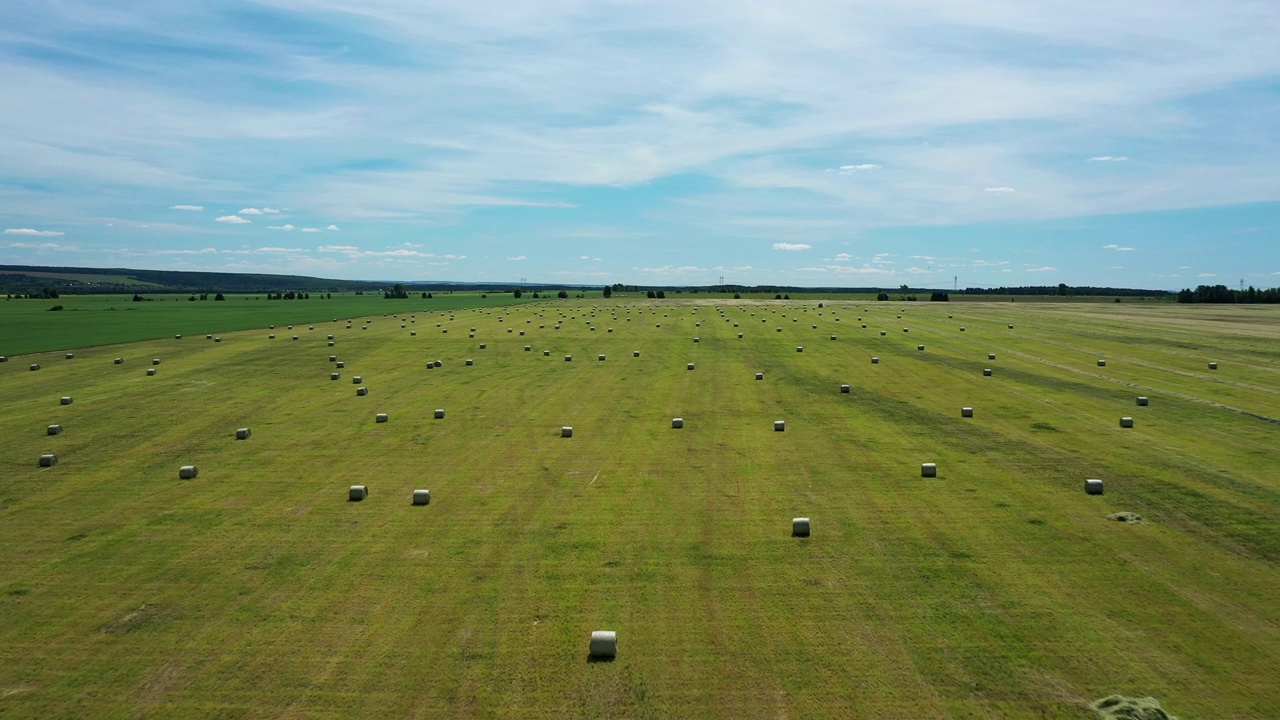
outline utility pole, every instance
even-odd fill
[[[953,276],[953,292],[958,292],[958,276]]]

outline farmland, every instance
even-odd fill
[[[1280,373],[1280,309],[1162,304],[938,303],[595,299],[484,307],[480,301],[327,301],[162,302],[131,314],[168,313],[140,331],[128,321],[50,327],[73,309],[22,319],[5,306],[1,353],[41,351],[0,364],[0,715],[7,717],[121,716],[246,717],[932,717],[1095,718],[1088,704],[1106,695],[1152,696],[1179,719],[1280,716]],[[589,662],[586,639],[598,629],[617,630],[620,650],[614,662]],[[791,518],[810,517],[812,537],[791,538]],[[1103,479],[1104,495],[1085,495],[1085,478]],[[1124,510],[1142,515],[1139,525],[1106,519]],[[409,504],[415,488],[431,489],[430,505]],[[347,502],[353,484],[369,485],[367,500]],[[198,478],[178,480],[179,466],[198,465]],[[937,463],[937,478],[921,478],[924,462]]]

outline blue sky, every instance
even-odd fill
[[[358,279],[436,279],[570,283],[708,283],[947,287],[1068,283],[1174,289],[1205,283],[1280,285],[1280,4],[1269,0],[1106,2],[908,0],[903,2],[588,2],[553,0],[513,3],[389,0],[98,2],[18,0],[5,5],[0,46],[0,263],[294,273]]]

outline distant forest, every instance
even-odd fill
[[[1194,290],[1184,289],[1178,293],[1177,302],[1182,303],[1216,303],[1273,304],[1280,303],[1280,288],[1258,289],[1252,286],[1242,290],[1234,290],[1220,284],[1211,286],[1201,285]]]

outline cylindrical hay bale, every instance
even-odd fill
[[[220,337],[215,337],[214,340],[215,343],[218,343],[222,342],[222,338]]]
[[[182,339],[182,335],[180,334],[176,334],[175,337],[175,339],[181,340]]]
[[[314,325],[310,325],[312,326],[309,326],[309,330],[313,330],[312,331],[315,329]]]
[[[417,489],[413,491],[412,498],[412,504],[415,506],[419,506],[428,505],[430,502],[430,489]]]
[[[695,368],[695,364],[693,363],[688,363],[687,366],[687,370],[694,370]]]
[[[1148,397],[1144,396],[1139,396],[1135,399],[1138,406],[1148,406],[1149,402]]]
[[[677,417],[672,419],[671,423],[672,429],[682,429],[684,425],[683,418]]]
[[[1130,428],[1134,427],[1134,421],[1132,417],[1122,417],[1120,420],[1120,428]]]
[[[633,357],[640,357],[640,353],[641,354],[639,350],[635,350],[634,352],[633,350]]]
[[[700,342],[700,338],[698,337],[693,338],[693,340],[695,343],[699,343]]]
[[[47,427],[47,434],[52,436],[60,434],[63,430],[62,426],[58,424],[54,424]]]
[[[1207,367],[1211,370],[1217,370],[1218,368],[1218,363],[1216,362],[1209,362]]]
[[[333,341],[328,341],[327,346],[329,347],[333,347],[335,346],[335,342]]]
[[[434,414],[434,419],[441,419],[445,418],[445,409],[435,409]]]
[[[338,360],[337,359],[335,355],[330,355],[329,358],[329,362],[335,362]]]
[[[598,356],[598,361],[604,361],[606,360],[606,356],[605,354],[601,354],[599,355]]]
[[[908,333],[909,332],[909,328],[904,327],[903,330],[904,333]]]
[[[293,330],[293,326],[292,325],[288,325],[287,328],[289,330]]]
[[[39,461],[39,467],[51,467],[57,464],[58,460],[56,454],[41,454]]]
[[[737,335],[738,339],[742,339],[744,336],[744,334],[742,333],[738,333]]]
[[[410,337],[416,337],[416,331],[411,331],[410,335],[412,336]]]
[[[776,332],[782,332],[782,328],[781,327],[777,327],[776,330]]]
[[[995,360],[996,358],[996,354],[994,353],[989,353],[988,356],[988,360]]]
[[[851,394],[851,389],[850,385],[846,384],[842,384],[840,387],[840,392],[843,394]]]
[[[274,334],[269,334],[269,340],[273,340],[276,339],[276,335]]]
[[[792,519],[792,537],[809,537],[811,533],[810,519],[806,517],[800,517]]]
[[[336,372],[332,372],[330,376],[332,382],[333,381],[339,380],[340,376],[340,374]]]
[[[213,336],[211,334],[207,334],[206,337],[207,340],[209,340],[213,339]]]
[[[74,359],[74,353],[66,353],[65,358],[65,359],[69,360]]]
[[[972,407],[962,407],[961,413],[963,418],[971,418],[975,415]]]
[[[248,440],[251,436],[251,430],[248,428],[241,428],[237,430],[235,436],[237,440]]]
[[[880,335],[882,336],[886,336],[887,335],[887,331],[880,331]]]
[[[486,349],[487,345],[487,343],[481,343],[479,346],[480,349]]]
[[[984,368],[983,373],[984,376],[992,376],[994,371],[990,368]]]
[[[563,426],[561,429],[561,438],[571,438],[573,435],[573,428],[570,426]]]
[[[872,357],[871,359],[871,363],[874,364],[878,364],[879,362],[879,358],[877,357]]]
[[[867,327],[868,326],[864,323],[865,324],[861,324],[861,329],[866,329]]]
[[[814,323],[811,327],[811,329],[817,329],[818,326],[815,324]]]
[[[1105,367],[1106,365],[1106,360],[1102,359],[1098,359],[1100,360],[1097,360],[1097,366],[1100,367]]]
[[[123,358],[114,358],[114,364],[118,365],[123,364],[124,361]]]
[[[543,353],[544,356],[550,356],[550,350],[544,350]]]
[[[345,363],[342,361],[335,361],[335,368],[342,369],[346,368],[345,367]]]
[[[1014,325],[1013,324],[1009,324],[1007,328],[1011,330],[1014,329]]]
[[[353,384],[357,384],[358,385],[362,383],[362,376],[353,376],[352,381]]]
[[[275,329],[275,325],[274,324],[270,324],[272,325],[269,325],[269,329]]]
[[[763,380],[764,376],[764,372],[757,372],[755,375],[755,379],[758,380]]]
[[[73,403],[73,398],[69,396],[63,396],[60,400],[60,405],[69,405]]]
[[[785,431],[785,421],[782,420],[778,420],[773,422],[774,432],[781,432]]]
[[[368,489],[366,485],[352,485],[349,489],[349,501],[356,502],[362,501],[368,497]]]
[[[571,362],[572,360],[572,356],[567,354],[564,358],[565,362]]]
[[[328,334],[326,339],[329,340],[335,340],[334,335],[330,334]]]
[[[375,416],[375,423],[384,423],[388,422],[389,418],[388,414],[384,413],[377,413]]]
[[[962,332],[963,332],[967,329],[963,326],[962,326],[958,329]]]
[[[796,351],[798,353],[802,353],[804,349],[802,346],[797,346]]]
[[[831,335],[830,338],[830,340],[835,341],[837,338],[837,336],[835,335]]]
[[[589,655],[592,658],[603,659],[609,659],[616,658],[617,652],[617,639],[615,631],[592,631],[589,646]]]
[[[358,387],[356,390],[356,396],[366,396],[368,392],[366,387]]]
[[[919,351],[923,351],[925,350],[925,346],[922,344],[917,346],[917,350]]]
[[[1101,479],[1092,478],[1085,480],[1085,485],[1084,487],[1086,494],[1093,495],[1100,495],[1104,494],[1104,485]]]
[[[147,376],[154,376],[158,373],[157,372],[155,368],[148,368],[146,372]]]
[[[198,468],[193,465],[180,466],[179,477],[181,479],[195,479],[198,475]]]
[[[936,463],[922,463],[921,468],[921,476],[929,478],[936,477],[937,473],[937,468]]]
[[[158,358],[153,358],[152,363],[153,365],[157,365],[161,364],[161,360]]]
[[[469,358],[465,360],[465,365],[468,366],[473,366],[474,364],[474,360]]]

